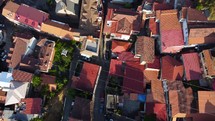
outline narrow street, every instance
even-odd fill
[[[62,121],[68,121],[70,112],[72,107],[71,105],[72,103],[72,98],[71,98],[67,96],[65,98],[63,113]],[[70,65],[69,79],[71,79],[75,72],[77,61],[78,61],[80,56],[77,56],[80,54],[79,50],[75,47],[72,61]],[[66,88],[68,88],[65,90],[69,90],[67,89],[71,88],[72,81],[69,81]]]
[[[94,112],[93,121],[104,121],[104,118],[105,104],[103,109],[102,111],[100,110],[101,106],[101,95],[104,95],[105,87],[105,81],[106,81],[108,77],[108,73],[106,71],[109,70],[109,64],[108,62],[104,60],[100,60],[100,62],[102,65],[102,70],[100,74],[99,81],[98,79],[98,84],[95,92],[94,107]],[[105,71],[103,71],[104,69]]]

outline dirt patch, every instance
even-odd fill
[[[61,91],[58,95],[58,96],[55,97],[49,101],[48,105],[48,109],[47,113],[44,118],[45,120],[46,121],[60,121],[62,116],[63,104],[63,98],[65,93],[65,89]]]

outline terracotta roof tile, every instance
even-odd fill
[[[164,50],[167,49],[169,47],[173,46],[177,46],[184,45],[182,31],[181,25],[178,19],[177,14],[178,14],[176,10],[164,10],[166,11],[161,11],[160,20],[160,27],[161,43],[161,48],[162,52],[167,52],[167,53],[169,52]],[[174,39],[174,40],[172,39],[173,37]],[[178,36],[175,36],[176,35]]]
[[[137,39],[136,43],[135,44],[135,50],[136,50],[135,54],[140,55],[142,59],[141,60],[145,61],[147,63],[151,63],[153,62],[155,57],[154,57],[155,55],[154,48],[155,50],[154,39],[149,37],[143,36],[139,36]]]
[[[40,71],[44,72],[48,72],[48,71],[52,66],[53,61],[54,59],[55,51],[54,47],[55,45],[54,41],[52,41],[45,39],[46,40],[42,46],[40,47],[39,54],[38,53],[40,63],[39,66]]]
[[[161,10],[157,10],[155,14],[156,14],[156,20],[160,20],[161,14]]]
[[[193,8],[183,7],[182,9],[182,13],[181,17],[187,19],[188,22],[192,22],[193,20],[193,22],[200,21],[207,21],[207,17],[203,14],[204,13],[198,10]]]
[[[147,68],[144,70],[144,76],[145,80],[149,82],[153,80],[157,80],[159,75],[159,69],[155,69]]]
[[[153,18],[150,18],[149,21],[149,28],[152,33],[152,35],[157,35],[158,33],[158,23],[154,21],[157,19]]]
[[[198,80],[202,78],[202,72],[200,66],[200,62],[199,58],[198,53],[186,53],[188,54],[184,54],[182,55],[185,71],[186,79],[189,80]]]
[[[207,71],[208,75],[213,76],[211,75],[215,75],[215,54],[213,57],[212,52],[209,51],[211,50],[205,50],[203,51],[204,57],[205,62],[204,60],[204,62],[207,69]],[[215,48],[214,49],[215,51]]]
[[[174,46],[166,47],[166,50],[165,48],[164,52],[173,53],[177,53],[181,52],[181,50],[185,47],[182,45],[180,46]]]
[[[147,66],[147,68],[160,69],[161,68],[160,61],[160,57],[156,56],[155,56],[155,58],[153,62],[152,63],[148,63]]]
[[[37,26],[39,25],[41,26],[42,22],[43,22],[48,19],[49,15],[49,14],[37,9],[24,4],[21,4],[16,13],[17,15],[18,17],[19,15],[19,20],[16,16],[15,19],[18,21],[24,24],[26,24],[35,28],[39,29],[41,28]],[[39,24],[37,25],[36,22],[33,26],[32,22],[29,21],[37,22]],[[26,22],[26,20],[28,21],[30,22]]]
[[[90,100],[78,97],[76,97],[75,100],[74,105],[72,109],[70,115],[71,113],[70,118],[72,119],[76,119],[74,120],[70,120],[72,121],[81,120],[85,121],[89,121],[91,119],[90,110],[91,107],[90,106],[91,101]]]
[[[118,9],[108,8],[106,19],[105,25],[104,28],[104,33],[110,34],[111,33],[125,34],[129,35],[131,32],[131,30],[139,31],[140,29],[140,16],[139,14],[128,9]],[[108,21],[112,21],[110,22],[114,24],[109,25],[111,26],[107,25]],[[117,24],[113,23],[116,22],[117,22]],[[112,22],[113,21],[115,22]]]
[[[74,81],[72,84],[72,88],[73,87],[86,91],[93,92],[94,88],[97,78],[97,77],[100,72],[100,66],[86,62],[84,62],[83,67],[80,74],[80,79],[78,81]]]
[[[40,76],[43,84],[57,84],[55,82],[56,78],[57,77],[45,74],[41,74],[41,76]]]
[[[15,19],[15,14],[18,9],[18,8],[21,6],[11,1],[8,1],[4,8],[3,7],[2,15],[11,19]],[[11,17],[10,15],[9,17],[10,13],[12,13]]]
[[[192,121],[214,121],[214,115],[212,115],[208,113],[194,113],[189,116],[192,117]]]
[[[19,69],[25,71],[33,73],[38,69],[40,68],[38,67],[40,63],[39,59],[34,59],[36,58],[25,56],[27,57],[24,57],[21,61]]]
[[[167,117],[166,104],[154,103],[146,103],[146,114],[148,115],[152,114],[156,114],[156,121],[167,121]]]
[[[120,53],[128,50],[131,45],[131,43],[123,41],[113,40],[112,41],[112,50],[111,48],[112,52],[116,53]]]
[[[117,60],[113,59],[111,59],[110,67],[109,72],[110,76],[111,75],[123,76],[124,75],[123,70],[122,61]]]
[[[198,91],[198,101],[199,113],[215,113],[215,91]]]
[[[177,115],[175,114],[180,113],[179,103],[179,99],[177,90],[170,90],[169,93],[169,103],[171,104],[171,108],[172,116]]]
[[[161,30],[168,30],[177,29],[181,29],[181,26],[177,16],[178,14],[177,10],[161,10],[160,12],[161,22],[163,22],[161,26],[160,24],[161,28]],[[163,24],[166,22],[172,22],[168,24]]]
[[[215,28],[191,28],[189,34],[189,44],[203,44],[214,43],[215,41]]]
[[[76,32],[72,32],[70,27],[68,26],[70,25],[65,24],[61,24],[54,21],[48,20],[42,23],[41,31],[51,34],[52,34],[61,38],[68,39],[73,39],[74,36],[80,36],[80,33]]]
[[[122,61],[129,62],[138,62],[139,64],[140,60],[139,58],[134,58],[134,54],[133,54],[130,52],[123,52],[119,54],[118,55],[118,59]]]
[[[183,72],[183,67],[182,63],[179,62],[170,56],[164,56],[166,57],[162,57],[162,78],[165,79],[170,80],[168,81],[182,80]]]
[[[9,58],[10,62],[9,63],[9,67],[13,68],[17,68],[19,65],[23,56],[24,55],[27,48],[27,44],[26,40],[25,40],[21,38],[15,38],[14,43],[15,41],[14,45],[15,44],[13,51],[9,52],[12,54],[10,59],[10,56]]]
[[[123,89],[125,92],[142,93],[143,93],[145,89],[144,78],[143,74],[144,66],[138,64],[140,63],[137,62],[126,62],[125,73],[124,71],[125,76],[124,74],[123,85]]]
[[[164,91],[162,81],[161,81],[157,79],[158,80],[152,80],[151,83],[151,93],[153,97],[154,102],[163,103],[165,103],[165,99],[164,94],[165,96]]]
[[[41,108],[42,103],[42,99],[40,98],[24,98],[26,99],[22,99],[21,102],[25,102],[26,104],[26,108],[23,112],[26,114],[40,114],[41,112],[41,110],[42,106]]]
[[[152,7],[153,11],[160,10],[169,10],[175,8],[169,4],[163,3],[154,2],[153,5],[153,9]]]
[[[182,82],[183,81],[173,81],[175,82],[170,82],[168,83],[169,93],[169,100],[171,107],[172,116],[173,116],[179,113],[185,113],[189,114],[193,112],[193,109],[191,107],[191,103],[192,103],[194,98],[193,97],[193,92],[191,88],[192,87],[186,88],[185,88]],[[195,108],[194,106],[193,108]]]
[[[162,31],[161,34],[161,48],[163,53],[172,53],[174,52],[174,48],[179,46],[184,45],[183,39],[182,32],[181,30],[169,30],[167,31]],[[169,47],[174,47],[170,49]],[[174,37],[174,41],[172,38]],[[174,36],[176,35],[177,35],[179,36]]]
[[[19,70],[13,70],[12,74],[13,78],[15,81],[26,82],[31,82],[33,78],[33,74]]]
[[[188,17],[187,13],[187,9],[188,11],[187,7],[182,7],[181,11],[181,15],[180,18],[183,19],[187,19],[187,15]]]

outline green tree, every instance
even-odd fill
[[[132,8],[132,5],[129,3],[127,3],[123,6],[126,8]]]
[[[49,99],[53,98],[56,94],[55,92],[50,92],[49,96],[48,97]]]
[[[45,95],[49,95],[49,86],[47,85],[42,85],[41,95],[42,93],[43,97]]]
[[[29,121],[44,121],[43,118],[36,117],[38,118],[34,118]]]
[[[33,79],[32,83],[33,81],[32,85],[35,87],[38,87],[41,83],[41,78],[38,76],[34,76]]]
[[[77,93],[75,89],[68,89],[67,94],[69,97],[74,98],[75,98],[76,94]]]

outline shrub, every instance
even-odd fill
[[[32,84],[34,87],[38,87],[41,83],[41,78],[38,76],[34,76],[33,79]]]

